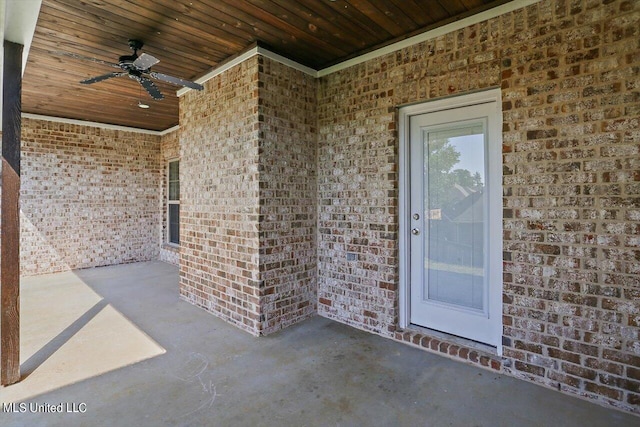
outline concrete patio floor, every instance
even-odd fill
[[[269,337],[255,338],[178,299],[178,268],[161,262],[147,262],[26,278],[22,282],[22,383],[0,389],[0,426],[410,426],[640,426],[640,418],[550,390],[526,382],[459,363],[319,317],[314,318]],[[63,413],[48,412],[62,407]]]

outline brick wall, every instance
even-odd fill
[[[322,77],[318,98],[318,313],[351,325],[471,362],[628,410],[640,412],[639,274],[640,270],[639,124],[640,2],[545,1]],[[398,293],[397,132],[395,106],[486,88],[502,86],[504,129],[504,360],[445,338],[398,329]]]
[[[263,317],[262,333],[266,334],[281,329],[315,314],[316,310],[316,274],[317,270],[316,237],[316,80],[312,77],[267,58],[259,57],[259,89],[260,154],[259,158],[260,204],[260,260],[261,302]]]
[[[315,79],[260,56],[255,56],[206,82],[204,92],[190,92],[181,98],[180,136],[181,164],[181,227],[180,272],[182,297],[255,335],[265,335],[304,319],[316,312],[316,264],[315,241],[316,210],[315,133]]]
[[[160,179],[159,137],[153,135],[23,118],[22,123],[21,243],[21,275],[41,274],[73,269],[157,259],[160,217],[157,187]]]
[[[513,362],[508,369],[513,374],[622,407],[640,408],[640,291],[640,229],[638,221],[640,213],[640,53],[640,3],[627,1],[599,2],[551,2],[547,1],[500,19],[511,31],[501,53],[504,122],[504,247],[505,251],[504,302],[505,356]]]
[[[167,209],[168,163],[171,160],[175,160],[180,158],[179,130],[175,130],[160,137],[161,165],[160,165],[162,177],[159,186],[160,197],[161,225],[161,231],[159,245],[159,260],[176,265],[179,265],[179,248],[172,245],[167,244]]]
[[[258,139],[258,57],[253,57],[206,82],[202,92],[190,91],[180,98],[181,217],[180,272],[180,294],[182,298],[205,309],[255,335],[259,335],[261,327],[260,312],[259,236],[258,231],[259,204]]]

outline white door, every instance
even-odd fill
[[[501,155],[500,120],[497,100],[448,108],[446,99],[439,110],[409,116],[407,133],[409,137],[409,185],[407,226],[410,263],[409,279],[410,283],[409,298],[410,323],[499,347],[501,343],[501,328],[502,256]]]

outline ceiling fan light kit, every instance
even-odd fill
[[[124,55],[119,57],[118,64],[110,63],[92,58],[88,58],[76,55],[68,55],[78,59],[83,59],[121,69],[123,71],[113,72],[83,80],[79,83],[84,84],[94,84],[111,78],[127,76],[136,81],[142,86],[153,99],[158,100],[162,100],[164,96],[151,79],[162,81],[176,85],[186,87],[197,90],[202,90],[203,86],[197,83],[157,72],[151,71],[151,67],[161,62],[151,55],[144,53],[138,56],[138,51],[142,48],[143,42],[133,39],[127,41],[133,53],[132,55]],[[141,108],[149,108],[149,106],[139,101],[138,106]]]

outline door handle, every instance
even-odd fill
[[[416,228],[413,228],[411,231],[412,234],[414,235],[418,235],[420,234],[420,230]]]

